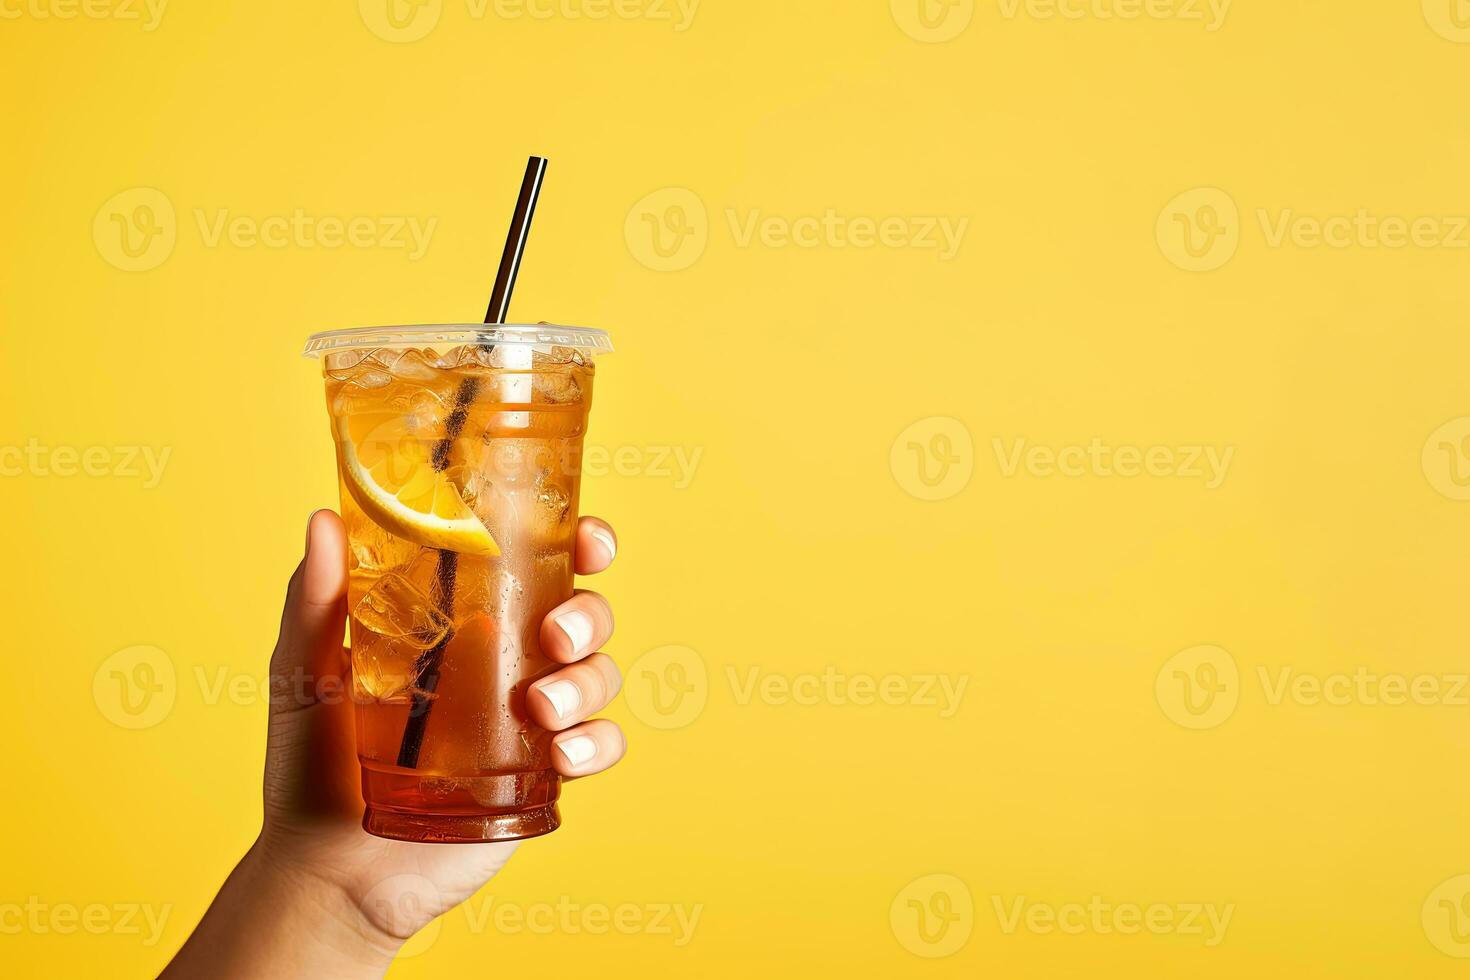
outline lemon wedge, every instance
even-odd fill
[[[432,457],[435,442],[412,430],[407,417],[392,413],[361,413],[340,418],[337,424],[344,480],[353,498],[372,520],[388,531],[427,546],[464,554],[494,557],[501,552],[488,530],[469,507],[448,475],[434,468]]]

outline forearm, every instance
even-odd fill
[[[191,936],[162,974],[163,980],[192,980],[200,978],[382,977],[400,943],[371,924],[341,889],[270,858],[257,844],[234,869]]]

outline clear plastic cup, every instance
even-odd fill
[[[529,684],[555,669],[539,648],[539,626],[549,611],[571,596],[582,454],[597,356],[613,349],[603,330],[520,324],[407,326],[330,331],[311,336],[304,353],[322,359],[332,433],[336,444],[342,512],[349,534],[349,600],[352,676],[367,831],[380,837],[421,842],[475,842],[527,838],[558,827],[560,779],[551,767],[551,735],[529,719],[524,701]]]

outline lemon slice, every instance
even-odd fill
[[[434,469],[432,455],[435,441],[410,428],[409,419],[395,413],[368,413],[348,415],[337,422],[344,480],[352,496],[371,519],[388,531],[430,547],[466,554],[493,557],[501,553],[493,537],[468,506],[447,474]]]

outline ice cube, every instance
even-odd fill
[[[328,353],[324,359],[324,367],[327,374],[337,380],[346,380],[346,376],[351,374],[371,352],[359,349],[354,350],[336,351]]]
[[[470,344],[452,348],[433,362],[437,368],[459,371],[481,372],[491,368],[505,367],[504,346]]]
[[[574,373],[570,371],[556,370],[538,371],[532,375],[533,390],[533,404],[571,404],[579,401],[582,396],[581,386]]]
[[[352,650],[352,672],[354,696],[360,700],[388,702],[407,702],[413,694],[421,665],[422,650],[363,630],[354,631]]]
[[[557,526],[566,522],[570,509],[570,496],[564,488],[549,478],[543,476],[538,482],[536,490],[536,498],[541,515]]]
[[[380,577],[357,604],[353,612],[353,619],[363,628],[404,646],[418,650],[427,650],[439,642],[450,629],[450,619],[435,606],[430,594],[409,578],[397,572],[389,572]],[[420,564],[416,560],[413,569]]]
[[[407,567],[429,549],[395,536],[366,520],[354,521],[349,540],[348,568],[349,572],[349,599],[356,605],[360,600],[384,574],[394,569]]]
[[[396,377],[424,382],[433,381],[441,377],[441,371],[432,364],[431,351],[408,350],[402,352],[391,370]]]
[[[538,348],[534,349],[532,364],[538,370],[548,367],[573,364],[580,365],[584,363],[582,356],[575,348],[554,345],[547,348]]]

